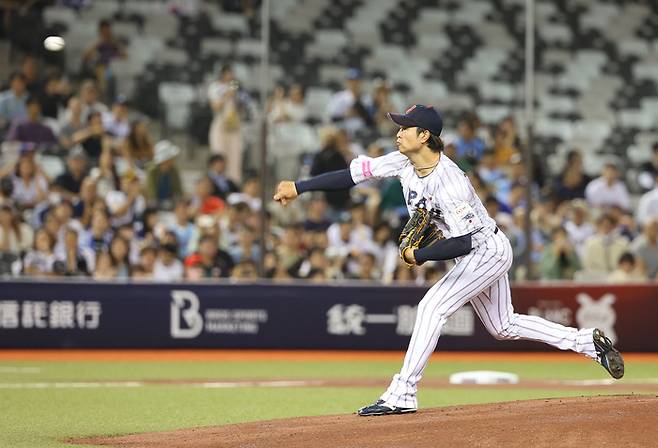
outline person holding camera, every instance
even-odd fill
[[[242,178],[242,162],[245,143],[242,122],[248,110],[250,100],[248,94],[241,89],[232,69],[228,64],[221,68],[219,78],[211,83],[208,89],[208,97],[214,116],[209,132],[209,143],[211,152],[225,155],[227,163],[227,176],[239,183]]]
[[[545,247],[542,253],[541,264],[541,279],[560,280],[566,279],[573,280],[575,272],[581,268],[581,263],[575,250],[568,238],[566,230],[561,227],[553,229],[551,241],[553,242]]]

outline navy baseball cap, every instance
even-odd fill
[[[388,117],[395,123],[401,126],[408,127],[416,127],[430,131],[434,135],[439,136],[442,130],[443,122],[441,115],[433,106],[426,106],[417,104],[408,109],[404,114],[388,113]]]

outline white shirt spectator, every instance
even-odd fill
[[[351,90],[347,89],[334,94],[329,103],[327,109],[329,117],[333,121],[342,121],[341,127],[345,129],[351,134],[353,134],[361,129],[365,126],[365,123],[361,117],[357,116],[351,116],[347,113],[356,104],[356,98],[354,94]],[[369,96],[365,95],[361,95],[360,101],[367,110],[372,101]]]
[[[655,188],[642,195],[639,201],[636,216],[637,222],[642,226],[646,224],[650,219],[654,219],[658,220],[658,184]]]
[[[105,201],[112,216],[111,221],[112,226],[115,228],[125,224],[129,224],[133,222],[135,217],[141,215],[145,209],[146,205],[144,197],[140,195],[141,196],[136,197],[131,207],[129,207],[123,215],[116,216],[117,211],[124,207],[128,200],[128,196],[121,190],[116,190],[106,193]]]
[[[24,269],[32,268],[33,269],[40,273],[51,273],[53,270],[53,265],[56,260],[54,253],[47,253],[35,250],[32,250],[27,253],[24,258]]]
[[[627,188],[623,182],[618,180],[611,185],[609,185],[603,177],[598,177],[590,182],[586,188],[585,194],[587,202],[591,205],[599,207],[608,206],[618,206],[625,210],[630,210],[630,198]]]
[[[0,244],[6,240],[6,251],[10,253],[17,254],[23,251],[29,250],[33,244],[33,230],[31,226],[25,223],[20,223],[18,226],[18,235],[13,227],[8,233],[1,225],[0,228]]]
[[[154,280],[163,281],[171,281],[180,280],[183,278],[184,270],[183,265],[179,259],[173,259],[169,265],[164,264],[161,259],[157,259],[154,264],[153,277]]]
[[[577,255],[582,259],[585,240],[595,233],[595,228],[590,222],[583,222],[580,226],[570,220],[564,223],[564,229],[566,230],[569,241],[575,248]]]
[[[25,183],[21,177],[17,176],[13,176],[13,186],[12,197],[16,203],[23,206],[25,205],[34,204],[38,199],[37,185],[43,193],[48,191],[48,184],[45,178],[38,174],[31,178],[29,182]]]
[[[83,123],[87,123],[89,116],[93,113],[100,113],[101,115],[105,114],[109,112],[109,108],[104,104],[100,102],[96,101],[96,102],[89,104],[83,103],[82,108],[82,119]],[[67,110],[65,114],[65,119],[70,118],[70,111]]]
[[[286,122],[291,122],[300,123],[306,120],[308,113],[305,105],[303,104],[295,103],[287,99],[274,105],[268,117],[273,123]]]
[[[102,120],[104,129],[111,134],[114,138],[121,139],[125,138],[129,134],[130,130],[130,125],[128,120],[117,120],[115,116],[112,112],[106,112],[102,114]]]

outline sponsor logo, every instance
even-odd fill
[[[580,306],[576,313],[576,321],[579,327],[583,328],[594,327],[601,329],[614,344],[617,340],[617,336],[614,330],[614,326],[616,322],[616,313],[612,305],[616,302],[616,297],[611,293],[607,293],[600,297],[598,301],[594,300],[591,296],[585,293],[579,293],[576,298]]]
[[[93,330],[100,328],[102,309],[101,303],[97,301],[73,301],[69,300],[39,301],[26,300],[22,301],[12,300],[0,300],[0,329],[70,329]]]
[[[366,325],[381,324],[395,325],[394,332],[400,336],[408,336],[412,334],[416,320],[417,306],[402,305],[395,308],[392,313],[381,314],[367,313],[365,307],[357,304],[334,304],[327,312],[327,333],[334,335],[365,335],[367,331]],[[441,331],[441,335],[458,336],[472,336],[474,332],[474,313],[472,307],[462,307],[450,316]]]
[[[209,308],[201,311],[199,298],[194,292],[187,290],[173,290],[171,294],[172,300],[170,306],[170,331],[171,337],[179,339],[192,339],[198,337],[202,332],[216,334],[258,334],[260,330],[260,325],[268,321],[268,311],[263,309],[231,309]]]

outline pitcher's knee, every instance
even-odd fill
[[[509,321],[503,323],[502,327],[497,327],[492,334],[496,340],[505,340],[516,339],[518,336],[516,332],[515,326]]]

